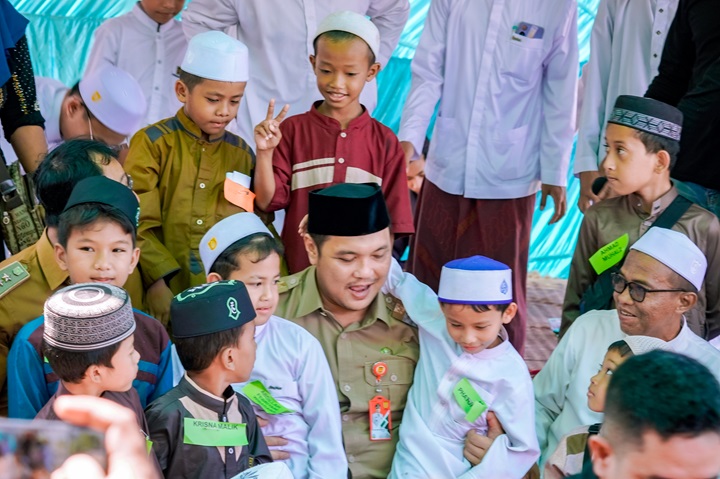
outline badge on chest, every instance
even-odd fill
[[[370,441],[386,441],[391,439],[391,413],[390,400],[379,394],[369,400],[369,419]],[[376,379],[376,392],[381,394],[382,390],[379,386],[382,379],[388,372],[388,367],[386,363],[381,361],[374,364],[372,368],[372,372]]]

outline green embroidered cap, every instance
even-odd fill
[[[171,327],[174,338],[185,338],[201,336],[239,327],[253,320],[256,314],[245,285],[241,281],[229,280],[206,284],[190,288],[175,296],[171,304]]]

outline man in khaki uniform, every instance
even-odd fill
[[[36,172],[37,195],[45,209],[46,229],[37,243],[0,263],[0,415],[6,416],[8,411],[7,396],[7,357],[14,337],[24,325],[43,314],[44,301],[55,291],[68,284],[68,273],[59,266],[55,259],[55,246],[57,239],[57,226],[59,217],[75,184],[87,177],[101,175],[128,185],[128,177],[111,149],[97,142],[86,140],[72,140],[56,148],[43,161]],[[130,294],[133,306],[143,310],[143,292],[140,275],[136,269],[129,278],[125,286]]]
[[[387,209],[379,186],[372,184],[340,184],[310,193],[308,231],[304,238],[311,266],[300,273],[284,278],[280,286],[281,296],[276,314],[301,325],[319,340],[327,357],[337,388],[342,416],[343,438],[352,478],[386,478],[390,469],[403,412],[419,354],[417,329],[404,321],[404,310],[397,300],[380,292],[389,271],[392,249],[392,237]],[[371,401],[379,396],[391,413],[383,420],[383,405],[370,407]]]

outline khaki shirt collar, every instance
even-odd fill
[[[40,267],[50,289],[54,291],[66,282],[68,278],[68,273],[60,268],[55,258],[54,247],[49,238],[46,228],[42,235],[36,244],[36,251]]]
[[[177,111],[176,117],[182,129],[192,137],[199,141],[204,141],[208,143],[214,143],[222,140],[225,136],[225,134],[219,136],[219,137],[208,140],[203,140],[203,133],[197,124],[195,124],[193,120],[189,118],[182,107]]]
[[[669,191],[652,203],[649,218],[654,218],[661,214],[672,202],[679,194],[674,184]],[[634,193],[630,195],[631,205],[636,212],[640,215],[644,216],[648,213],[644,212],[642,208],[642,201],[640,197]]]

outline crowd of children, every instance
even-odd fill
[[[257,53],[244,44],[240,2],[218,6],[216,23],[236,27],[237,38],[215,29],[186,38],[176,17],[183,0],[140,0],[130,12],[99,27],[87,72],[76,87],[52,89],[42,110],[53,147],[35,172],[36,197],[44,209],[46,228],[39,242],[0,264],[0,415],[26,419],[63,417],[66,396],[100,396],[130,409],[138,425],[129,440],[145,440],[151,473],[168,478],[452,478],[613,477],[594,465],[610,426],[601,426],[609,380],[626,359],[660,349],[693,357],[720,379],[720,352],[706,341],[720,334],[720,223],[715,215],[682,197],[670,177],[680,145],[683,115],[673,106],[639,96],[619,95],[603,129],[606,150],[601,167],[613,196],[586,208],[565,294],[559,346],[534,380],[523,360],[526,258],[530,231],[522,232],[538,187],[555,201],[554,222],[563,215],[568,125],[561,112],[575,97],[551,100],[573,83],[577,44],[567,39],[575,16],[538,17],[548,28],[519,21],[499,46],[493,47],[505,7],[492,7],[484,52],[467,63],[501,61],[497,78],[487,71],[474,80],[490,89],[461,107],[470,73],[447,78],[457,58],[445,58],[470,33],[449,27],[469,13],[445,0],[434,0],[414,69],[416,78],[400,138],[373,117],[361,98],[387,59],[388,27],[377,20],[408,14],[401,1],[372,2],[366,11],[327,11],[300,42],[309,49],[307,70],[316,77],[316,100],[298,112],[287,93],[262,99],[266,114],[255,121],[252,139],[238,136],[258,107]],[[454,172],[462,157],[489,147],[507,170],[528,137],[545,150],[520,177],[479,161],[473,171]],[[494,86],[508,90],[492,102],[490,140],[452,143],[486,119],[453,117],[495,95]],[[436,140],[415,159],[431,110],[428,101],[442,95]],[[510,114],[501,107],[513,97],[512,117],[547,116],[542,134],[527,124],[503,133]],[[484,247],[471,256],[442,245],[482,230]],[[187,31],[207,26],[210,5],[196,0]],[[409,243],[411,274],[400,265],[417,222],[423,229]],[[280,235],[273,224],[274,211],[287,211]],[[426,154],[434,183],[422,184]],[[150,49],[141,59],[129,45]],[[493,181],[490,197],[478,189]]]

